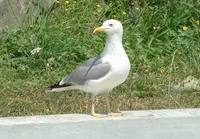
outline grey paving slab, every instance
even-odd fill
[[[24,117],[16,117],[0,118],[0,139],[180,139],[200,139],[200,109],[186,109],[184,110],[165,110],[143,111],[134,111],[124,112],[124,116],[120,117],[115,117],[103,118],[101,119],[92,117],[88,115],[77,114],[63,115],[40,116]]]

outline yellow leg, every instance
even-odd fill
[[[99,114],[95,113],[95,96],[92,96],[92,104],[91,115],[98,118],[102,118],[107,117],[107,115]]]
[[[118,105],[117,112],[118,113],[122,113],[119,108],[119,107]]]
[[[109,94],[108,92],[106,96],[107,104],[108,112],[108,116],[122,116],[124,115],[120,112],[119,107],[116,113],[112,113],[111,111],[109,99]]]

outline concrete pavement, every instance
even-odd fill
[[[0,118],[0,139],[107,139],[155,139],[200,139],[200,109],[180,109],[178,110],[159,110],[137,111],[129,111],[123,112],[124,116],[120,117],[96,118],[89,116],[91,115],[77,114],[56,115],[44,116],[17,117]]]

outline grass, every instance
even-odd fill
[[[200,4],[198,0],[184,0],[180,1],[168,0],[154,0],[150,1],[144,0],[135,0],[117,1],[111,0],[106,3],[99,1],[92,0],[72,1],[67,2],[60,0],[60,2],[55,4],[53,9],[41,15],[35,23],[28,24],[4,34],[0,40],[0,116],[14,116],[44,114],[73,113],[86,113],[90,112],[91,102],[89,94],[78,91],[74,91],[48,94],[44,92],[47,86],[59,80],[71,71],[80,63],[89,58],[94,56],[102,50],[104,45],[105,35],[96,36],[92,34],[93,29],[101,24],[105,19],[114,18],[120,20],[124,26],[124,46],[128,54],[131,61],[131,72],[127,82],[113,90],[111,97],[112,109],[116,110],[116,104],[119,103],[122,110],[176,108],[193,108],[200,107],[200,92],[196,91],[192,92],[174,92],[171,88],[176,84],[190,75],[200,79],[200,27],[199,23],[200,17]],[[99,95],[97,101],[97,112],[105,112],[107,106],[103,95]],[[31,54],[32,49],[39,48],[43,48],[37,53]]]

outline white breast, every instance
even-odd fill
[[[109,74],[109,78],[111,78],[111,81],[109,80],[112,84],[114,87],[124,82],[127,78],[130,71],[130,63],[128,57],[125,55],[121,56],[116,56],[108,57],[108,61],[111,65],[111,72]]]
[[[124,82],[127,78],[130,70],[130,64],[129,60],[127,56],[123,57],[119,56],[108,56],[103,59],[104,62],[109,62],[111,66],[111,69],[109,73],[105,76],[104,77],[97,80],[92,80],[88,82],[87,89],[85,91],[98,94],[99,93],[105,93],[103,92],[111,90],[115,87],[119,85]]]

